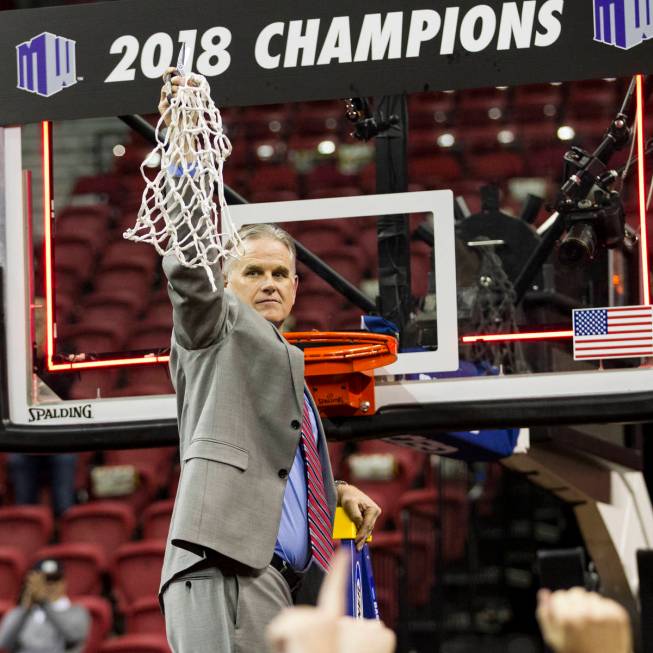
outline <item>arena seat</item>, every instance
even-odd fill
[[[149,505],[145,510],[142,518],[143,538],[147,540],[152,540],[157,539],[166,540],[167,537],[174,504],[174,499],[167,499],[165,500],[157,501]]]
[[[57,236],[55,240],[55,273],[59,273],[59,271],[76,270],[80,281],[84,281],[90,278],[95,268],[97,257],[93,248],[89,247],[87,241],[64,236]]]
[[[112,570],[113,588],[120,610],[125,611],[139,599],[146,597],[157,597],[165,546],[165,542],[158,540],[143,540],[122,545],[116,553],[115,562]]]
[[[127,329],[142,308],[142,302],[137,302],[132,294],[124,293],[121,288],[110,291],[96,292],[83,297],[82,310],[83,320],[90,323],[99,322],[122,324]]]
[[[125,189],[119,176],[108,174],[81,176],[75,182],[72,191],[73,196],[93,195],[100,196],[105,196],[110,204],[118,204]]]
[[[165,635],[143,634],[131,634],[112,638],[105,640],[99,648],[98,653],[171,653]]]
[[[102,580],[108,566],[107,557],[102,546],[97,544],[72,542],[49,545],[38,550],[33,557],[34,560],[46,558],[55,558],[63,563],[68,595],[72,598],[85,595],[99,594],[102,590]]]
[[[254,139],[263,137],[269,134],[283,134],[287,131],[290,119],[290,113],[289,106],[284,104],[253,107],[244,109],[239,119],[239,128],[243,130],[248,139]]]
[[[438,92],[436,93],[427,93],[411,94],[408,99],[408,103],[410,120],[410,125],[416,129],[426,129],[449,123],[455,115],[454,110],[454,106],[455,94],[451,93]]]
[[[500,181],[505,178],[509,178],[523,176],[526,170],[524,158],[520,153],[510,150],[502,151],[482,153],[477,153],[467,157],[467,164],[471,174],[476,177],[485,179],[489,181]]]
[[[169,348],[171,343],[171,330],[169,325],[149,326],[146,324],[137,326],[135,331],[129,337],[127,341],[127,348],[135,350],[143,350],[154,351]]]
[[[252,203],[289,201],[294,201],[300,198],[297,192],[292,190],[284,190],[280,189],[276,190],[271,190],[255,190],[249,193],[249,201]]]
[[[79,376],[72,384],[69,394],[69,398],[74,399],[83,399],[112,396],[111,393],[117,382],[118,376],[117,370],[97,369],[91,369],[87,370],[81,370]],[[79,348],[75,351],[87,352],[91,350]],[[79,344],[78,340],[74,340],[75,344]]]
[[[145,304],[145,300],[149,295],[153,279],[148,275],[142,274],[142,266],[125,264],[124,267],[112,268],[103,271],[94,277],[94,286],[96,291],[100,291],[111,290],[117,288],[121,288],[136,299],[140,299]]]
[[[456,157],[451,154],[438,154],[432,156],[416,158],[409,162],[408,166],[409,170],[409,179],[414,182],[422,184],[428,189],[438,189],[446,186],[446,182],[459,178],[462,174],[462,169]]]
[[[102,547],[109,560],[118,547],[130,539],[134,529],[136,521],[133,511],[130,506],[118,501],[94,501],[88,503],[71,507],[62,515],[59,525],[60,539],[62,543],[81,542],[96,544]]]
[[[128,267],[141,267],[143,275],[151,275],[159,262],[159,257],[156,251],[151,245],[143,243],[137,243],[124,240],[113,242],[108,244],[104,250],[100,266],[100,274],[106,270]]]
[[[518,122],[534,122],[557,117],[560,113],[562,101],[562,94],[561,87],[548,84],[534,84],[536,85],[520,86],[516,87],[510,114],[512,119]],[[547,113],[544,112],[547,107]]]
[[[18,600],[19,594],[27,567],[28,562],[26,557],[22,550],[14,547],[6,547],[0,547],[0,601],[7,601],[14,602]]]
[[[166,486],[172,469],[174,459],[177,451],[176,447],[156,447],[148,449],[108,450],[104,453],[104,460],[107,465],[134,465],[140,470],[147,468],[151,470],[160,489]]]
[[[124,496],[113,497],[112,500],[119,501],[128,504],[136,515],[139,515],[141,512],[152,500],[159,488],[160,479],[158,479],[155,471],[148,465],[140,465],[137,463],[123,463],[126,464],[132,464],[138,474],[138,481],[136,487],[132,493]],[[117,396],[115,392],[113,396]],[[148,391],[147,394],[152,394]]]
[[[345,108],[343,102],[315,103],[314,102],[301,104],[294,119],[294,133],[303,134],[322,134],[330,132],[337,134],[341,132],[344,124]]]
[[[136,600],[127,610],[125,616],[125,632],[128,634],[142,634],[146,633],[165,634],[165,622],[158,599],[155,595],[154,597],[144,597]]]
[[[81,653],[98,653],[101,644],[112,628],[113,624],[112,609],[110,603],[105,598],[98,596],[79,596],[75,598],[75,603],[81,605],[88,611],[91,618],[90,630]]]
[[[306,193],[306,199],[320,199],[334,197],[350,197],[359,196],[363,194],[361,189],[357,186],[336,186],[332,187],[319,187],[311,189]]]
[[[426,474],[427,468],[429,465],[429,458],[427,454],[408,447],[399,446],[391,442],[378,439],[372,440],[364,440],[357,443],[357,449],[358,453],[388,453],[395,457],[395,459],[401,462],[403,472],[406,476],[407,483],[410,487],[414,487]]]
[[[298,187],[298,177],[296,171],[290,166],[281,164],[275,165],[262,165],[256,168],[249,180],[252,191],[274,190],[295,191]]]
[[[137,385],[168,387],[170,386],[170,376],[168,370],[167,365],[163,364],[147,364],[149,365],[136,366],[126,371],[126,385],[131,386],[139,386]]]
[[[51,538],[53,531],[53,518],[49,507],[42,505],[0,506],[0,546],[16,547],[22,551],[27,557],[31,557],[36,550],[44,546]]]
[[[341,172],[335,163],[330,162],[316,165],[312,170],[305,174],[304,179],[306,187],[310,190],[316,188],[352,187],[353,186],[358,187],[357,179],[357,175],[345,174]]]
[[[99,319],[99,321],[85,321],[72,325],[67,325],[60,331],[60,337],[73,343],[75,353],[99,353],[120,351],[125,340],[126,334],[125,325],[118,323],[114,323]]]
[[[389,628],[396,628],[399,617],[399,574],[401,555],[401,549],[397,545],[398,540],[396,535],[392,533],[375,532],[369,545],[371,556],[377,600],[381,619]]]
[[[399,501],[398,509],[411,523],[411,529],[418,533],[427,531],[438,522],[441,526],[443,534],[443,546],[442,557],[444,561],[454,561],[462,559],[464,555],[468,531],[468,502],[465,488],[451,483],[445,483],[442,500],[443,506],[443,514],[438,517],[439,509],[438,489],[434,488],[411,490],[403,494]]]

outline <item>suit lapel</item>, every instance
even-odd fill
[[[294,394],[299,410],[303,412],[304,367],[304,359],[303,352],[296,347],[290,345],[288,342],[274,325],[270,323],[278,338],[285,348],[288,358],[291,372]]]

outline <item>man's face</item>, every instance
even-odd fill
[[[245,240],[242,245],[243,256],[233,263],[225,283],[242,301],[252,307],[266,319],[279,327],[289,315],[295,300],[298,281],[292,256],[286,244],[274,238],[263,237]]]

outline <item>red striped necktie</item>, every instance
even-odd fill
[[[309,535],[310,543],[313,556],[317,563],[327,572],[334,552],[334,546],[331,536],[332,528],[322,474],[322,468],[318,454],[315,435],[310,418],[310,408],[307,398],[304,396],[304,407],[301,437],[301,448],[305,463],[307,487],[307,508]]]

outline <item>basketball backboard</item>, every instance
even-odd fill
[[[531,218],[541,233],[515,218],[530,191],[550,200],[560,179],[561,157],[571,142],[590,149],[597,145],[611,114],[563,125],[578,130],[570,142],[557,120],[533,126],[533,111],[548,113],[556,99],[568,98],[570,114],[585,115],[585,87],[600,98],[612,97],[611,111],[618,103],[628,79],[514,88],[509,95],[502,89],[488,89],[456,99],[461,112],[522,112],[511,124],[491,121],[482,127],[457,130],[449,125],[419,129],[419,115],[438,115],[455,107],[449,94],[410,96],[410,106],[418,122],[410,149],[417,163],[436,160],[445,190],[415,191],[403,194],[375,195],[362,180],[364,166],[355,167],[357,157],[369,163],[370,145],[342,143],[359,189],[366,185],[366,193],[335,198],[324,183],[312,199],[259,202],[230,208],[236,224],[274,220],[287,228],[301,242],[338,233],[338,245],[326,248],[316,241],[325,261],[346,275],[356,268],[354,281],[375,297],[373,271],[376,266],[376,216],[410,214],[412,232],[422,223],[434,233],[433,248],[423,242],[413,242],[413,290],[421,350],[402,353],[396,365],[378,371],[377,406],[382,407],[518,398],[569,397],[649,390],[652,371],[636,359],[604,365],[574,361],[570,354],[571,307],[646,303],[647,259],[642,240],[630,251],[601,251],[592,264],[571,273],[552,258],[534,277],[512,329],[500,305],[482,305],[491,300],[498,264],[512,282],[545,232],[546,210],[540,207]],[[121,241],[119,230],[130,217],[123,198],[79,186],[60,197],[51,184],[60,160],[63,167],[70,132],[87,130],[98,135],[97,170],[109,165],[125,170],[130,156],[142,159],[146,146],[131,141],[121,126],[112,133],[105,120],[95,128],[77,120],[71,128],[67,123],[7,128],[2,131],[6,214],[5,233],[7,271],[5,301],[12,314],[7,323],[7,360],[12,380],[9,390],[11,421],[17,424],[75,425],[175,418],[175,402],[166,378],[169,316],[163,315],[167,301],[157,261],[135,264],[128,277],[114,277],[114,288],[138,283],[138,267],[153,274],[144,306],[132,310],[134,340],[125,339],[117,346],[88,345],[95,326],[86,320],[108,294],[99,279],[110,278],[107,250]],[[298,302],[294,329],[358,327],[361,312],[353,306],[326,301],[334,292],[300,266],[301,287],[309,290]],[[107,241],[95,246],[90,262],[76,257],[67,220],[73,215],[108,215]],[[628,224],[636,228],[646,224],[638,199],[638,181],[645,173],[643,165],[625,181]],[[237,120],[248,120],[246,112],[226,111],[225,121],[233,120],[234,160],[227,164],[226,181],[240,191],[243,162],[238,157]],[[480,188],[487,179],[499,180],[505,198],[496,212],[490,192],[481,204]],[[262,139],[252,153],[261,167],[274,156],[278,139]],[[453,192],[465,198],[473,216],[454,221]],[[44,322],[44,346],[40,361],[33,354],[36,321]],[[318,178],[299,156],[291,164],[304,180]],[[416,164],[411,170],[428,187],[428,174]],[[265,200],[265,193],[250,184],[248,193]],[[115,331],[120,322],[114,316],[103,331]],[[137,176],[132,176],[132,194],[138,201]],[[57,394],[58,379],[68,379],[64,392]],[[487,151],[490,135],[501,145]],[[155,307],[161,320],[145,312]],[[529,158],[537,146],[540,159]],[[268,196],[283,197],[281,192],[268,192]],[[65,290],[77,284],[74,294]]]

